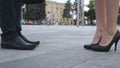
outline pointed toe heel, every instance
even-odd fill
[[[115,43],[115,49],[114,47],[115,52],[117,49],[117,45],[120,38],[120,32],[118,31],[117,31],[111,42],[106,46],[96,45],[97,46],[93,46],[90,48],[94,51],[95,51],[108,52],[111,48],[114,43]]]

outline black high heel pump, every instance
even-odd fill
[[[96,45],[97,46],[92,46],[91,49],[95,51],[108,52],[114,43],[115,43],[115,49],[114,49],[116,52],[117,48],[117,44],[120,38],[120,32],[118,31],[117,31],[111,42],[106,46]]]
[[[84,45],[84,48],[87,49],[91,49],[92,46],[98,45],[98,43],[96,44],[92,44]]]
[[[102,37],[101,37],[98,42],[99,43],[93,44],[84,45],[84,48],[87,49],[91,49],[92,46],[94,46],[98,45],[101,40]]]

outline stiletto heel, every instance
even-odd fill
[[[114,51],[118,50],[117,49],[117,42],[115,43],[115,47]]]
[[[115,50],[114,48],[115,52],[117,50],[117,46],[119,39],[115,42]]]
[[[118,31],[117,31],[111,42],[106,46],[96,45],[97,46],[92,46],[91,49],[95,51],[108,52],[114,43],[115,43],[115,49],[114,49],[116,52],[117,48],[117,44],[120,38],[120,32]]]

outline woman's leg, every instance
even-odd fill
[[[102,46],[106,46],[110,43],[114,36],[117,31],[117,20],[118,12],[119,4],[119,0],[105,0],[106,2],[106,4],[107,8],[106,6],[107,12],[106,10],[107,14],[106,12],[107,16],[107,23],[105,31],[103,34],[103,36],[101,42],[99,44]],[[102,4],[101,3],[101,5],[102,5]]]
[[[106,3],[105,2],[107,1],[103,0],[95,0],[95,4],[96,14],[97,23],[96,32],[92,43],[97,44],[95,43],[99,43],[98,42],[102,36],[102,34],[106,27],[106,4],[105,6]]]

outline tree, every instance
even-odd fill
[[[70,1],[71,0],[68,0],[66,4],[65,5],[65,9],[63,11],[63,18],[71,18],[72,17],[70,13],[72,10],[71,5],[72,5]]]
[[[44,2],[40,4],[27,4],[26,7],[26,13],[24,14],[24,18],[28,20],[30,19],[35,20],[41,20],[45,19],[46,14],[45,11],[45,2]]]
[[[74,5],[74,10],[76,13],[77,15],[77,0],[75,0]]]
[[[93,23],[94,25],[93,20],[95,20],[96,16],[95,18],[95,9],[94,4],[95,6],[94,0],[90,0],[89,5],[86,6],[90,9],[86,12],[85,13],[86,18],[87,17],[90,22],[90,25],[93,25]]]

